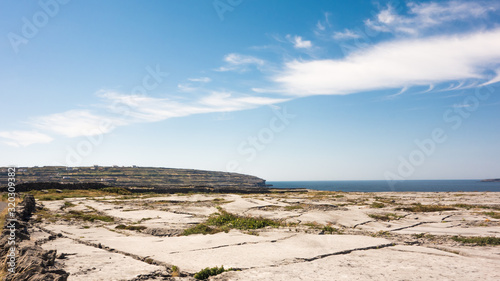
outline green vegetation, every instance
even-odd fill
[[[500,219],[500,212],[495,212],[491,211],[493,212],[483,212],[483,214],[495,219]]]
[[[205,234],[203,235],[210,234],[214,234],[222,231],[222,230],[217,228],[213,228],[203,223],[197,225],[184,230],[183,235],[188,236],[188,235],[197,234]]]
[[[419,239],[436,240],[436,235],[434,235],[426,233],[420,233],[416,234],[412,234],[413,237]]]
[[[386,205],[380,202],[374,202],[369,206],[372,208],[384,208],[385,206]]]
[[[322,227],[322,231],[325,233],[331,234],[338,233],[336,234],[341,234],[342,232],[341,230],[333,227],[329,225]]]
[[[66,201],[65,201],[62,207],[62,208],[66,208],[76,206],[76,205],[70,202]]]
[[[456,208],[450,206],[440,205],[422,205],[421,203],[417,203],[410,206],[396,208],[396,210],[401,210],[411,212],[432,212],[445,211],[456,210]]]
[[[288,205],[290,206],[286,206],[283,208],[287,211],[297,210],[300,209],[304,209],[304,207],[300,205]]]
[[[460,242],[466,244],[474,244],[478,246],[493,246],[500,245],[500,238],[491,236],[489,237],[470,237],[454,236],[450,238],[456,242]]]
[[[121,224],[115,227],[117,229],[121,229],[137,231],[139,232],[143,230],[147,229],[147,227],[138,225],[134,225],[130,226],[131,225],[125,225]]]
[[[172,271],[171,275],[173,276],[171,277],[180,277],[180,270],[177,266],[173,265],[171,269]]]
[[[309,227],[309,228],[322,231],[323,233],[330,234],[334,234],[334,233],[338,234],[342,234],[344,232],[341,230],[336,228],[331,226],[332,225],[323,225],[316,222],[307,222],[309,223],[304,223],[304,225]]]
[[[64,218],[71,219],[78,219],[86,221],[94,222],[94,221],[98,220],[106,222],[113,222],[114,218],[109,216],[101,215],[94,213],[83,213],[85,212],[70,210],[67,214],[63,215]]]
[[[132,193],[132,192],[124,188],[118,187],[108,187],[100,189],[100,191],[104,192],[113,193],[111,194],[127,195],[131,195]]]
[[[392,235],[392,233],[388,231],[382,231],[382,230],[375,233],[372,233],[371,236],[374,237],[391,237]]]
[[[368,216],[372,218],[377,220],[386,221],[397,220],[404,217],[393,213],[386,213],[384,214],[368,214]]]
[[[281,223],[277,221],[260,217],[239,216],[228,212],[220,208],[219,207],[219,212],[214,214],[210,215],[207,221],[187,229],[184,231],[183,235],[200,234],[212,234],[224,231],[227,232],[231,229],[250,230],[263,228],[269,226],[275,227],[279,227]]]
[[[217,267],[209,268],[208,267],[196,273],[195,272],[194,278],[198,279],[199,280],[205,280],[209,278],[210,276],[214,276],[222,273],[226,271],[229,271],[232,269],[226,270],[225,270],[223,266],[219,267],[221,268]]]
[[[487,209],[500,210],[500,207],[498,206],[481,205],[475,204],[465,204],[461,203],[459,204],[455,204],[452,206],[459,208],[464,208],[468,210],[471,209]]]
[[[32,190],[27,193],[34,195],[35,199],[43,201],[64,200],[65,198],[88,197],[100,197],[107,196],[126,195],[132,193],[125,188],[111,187],[109,188],[104,188],[99,190],[95,189],[91,189],[85,190],[81,189],[71,190],[62,190],[58,192],[56,189],[52,189],[46,190],[49,192],[38,191]]]

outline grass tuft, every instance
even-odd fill
[[[410,206],[396,208],[396,210],[401,210],[411,212],[432,212],[445,211],[456,210],[456,208],[450,206],[440,205],[422,205],[421,203],[417,203]]]
[[[200,234],[212,234],[224,231],[227,232],[231,229],[248,230],[258,229],[263,228],[269,226],[275,227],[279,227],[281,223],[277,221],[260,217],[239,216],[228,212],[219,208],[219,212],[214,214],[210,215],[207,221],[187,229],[183,233],[183,235]]]
[[[500,219],[500,212],[495,212],[491,211],[493,212],[483,212],[483,214],[495,219]]]
[[[115,227],[117,229],[122,229],[135,231],[142,232],[140,231],[144,230],[148,228],[145,226],[135,225],[129,226],[131,225],[125,225],[121,224]]]
[[[492,245],[493,246],[500,245],[500,237],[495,237],[491,236],[487,237],[470,237],[454,236],[450,238],[456,242],[460,242],[466,244],[474,244],[478,246],[488,246]]]
[[[94,222],[94,221],[98,220],[106,222],[113,222],[114,218],[109,216],[96,214],[97,213],[83,213],[85,212],[71,210],[66,214],[63,216],[66,218],[71,219],[78,219],[86,221]]]
[[[368,214],[368,216],[372,218],[377,220],[386,221],[397,220],[404,217],[393,213],[386,213],[384,214]]]
[[[230,270],[225,270],[223,266],[220,267],[206,268],[196,273],[195,272],[194,278],[198,279],[199,280],[205,280],[209,278],[210,276],[214,276]]]
[[[384,208],[385,206],[386,205],[380,202],[374,202],[369,206],[372,208]]]

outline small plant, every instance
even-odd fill
[[[291,211],[294,210],[303,209],[303,206],[299,205],[288,205],[290,206],[286,206],[283,208],[287,211]]]
[[[371,236],[374,237],[391,237],[392,235],[393,234],[388,231],[382,231],[382,230],[375,233],[372,233]]]
[[[239,216],[228,212],[219,207],[219,213],[215,213],[209,216],[208,220],[204,223],[202,223],[184,230],[183,235],[200,234],[212,234],[224,231],[227,232],[231,229],[248,230],[263,228],[269,226],[275,227],[279,227],[281,223],[277,221],[260,217]]]
[[[384,214],[368,214],[368,216],[376,220],[386,221],[397,220],[403,217],[405,217],[392,213],[386,213]]]
[[[487,209],[500,210],[500,207],[498,206],[479,205],[475,204],[467,204],[462,203],[458,204],[454,204],[453,206],[459,208],[464,208],[468,210],[471,209]]]
[[[337,233],[342,233],[342,231],[338,229],[328,225],[326,227],[325,225],[322,229],[323,232],[326,233],[332,234]]]
[[[456,208],[450,206],[440,205],[422,205],[421,203],[417,203],[410,206],[396,208],[396,210],[401,210],[411,212],[432,212],[445,211],[456,210]]]
[[[205,234],[203,235],[210,234],[214,234],[220,232],[220,230],[218,229],[213,228],[203,223],[199,224],[184,230],[183,235],[188,236],[186,235],[199,234]]]
[[[138,225],[134,225],[132,226],[120,224],[114,228],[119,229],[121,229],[137,231],[139,232],[145,229],[147,229],[147,227]]]
[[[419,233],[417,234],[412,234],[413,237],[419,239],[436,240],[438,236],[426,233]]]
[[[474,244],[478,246],[487,246],[491,245],[493,246],[500,245],[500,237],[495,237],[491,236],[487,237],[470,237],[454,236],[450,238],[456,242],[460,242],[466,244]]]
[[[217,267],[209,268],[208,267],[196,273],[195,272],[194,278],[198,279],[199,280],[205,280],[209,278],[210,276],[214,276],[222,273],[229,270],[225,270],[223,266],[219,267],[221,268]]]
[[[495,219],[500,219],[500,212],[484,212],[483,214]]]
[[[172,271],[171,276],[174,277],[179,277],[180,275],[180,271],[178,267],[174,265],[173,265],[171,269]]]
[[[78,211],[70,210],[64,217],[69,219],[71,218],[76,219],[80,219],[86,221],[94,222],[94,221],[98,220],[106,222],[113,222],[114,218],[109,216],[101,215],[93,213],[84,213],[80,211]]]
[[[70,202],[66,201],[65,201],[63,205],[60,209],[62,209],[70,207],[76,206],[76,205]]]
[[[385,206],[386,205],[380,202],[374,202],[369,206],[372,208],[384,208]]]

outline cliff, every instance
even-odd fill
[[[87,167],[73,167],[49,166],[47,167],[20,167],[16,169],[16,191],[23,191],[37,189],[86,189],[90,188],[97,189],[110,186],[121,187],[134,191],[173,192],[194,191],[254,192],[267,190],[265,180],[257,177],[243,174],[200,170],[144,167],[103,167],[99,166]],[[7,183],[7,172],[2,172],[0,176],[0,186],[5,187]],[[1,171],[8,168],[0,168]]]

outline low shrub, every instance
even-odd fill
[[[493,246],[500,245],[500,237],[486,236],[488,237],[481,237],[475,236],[477,237],[470,237],[454,236],[450,238],[456,242],[460,242],[466,244],[474,244],[478,246],[488,246],[492,245]]]
[[[421,203],[417,203],[410,206],[400,207],[396,208],[396,210],[400,210],[412,212],[431,212],[446,211],[455,210],[457,209],[451,206],[439,205],[422,205]]]
[[[206,268],[196,273],[195,272],[194,278],[198,279],[199,280],[205,280],[209,278],[210,276],[214,276],[222,273],[229,270],[225,270],[223,266],[220,267]]]

